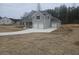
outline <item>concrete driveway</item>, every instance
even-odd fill
[[[0,36],[10,35],[14,35],[23,34],[29,33],[40,32],[51,32],[57,29],[58,28],[50,28],[48,29],[28,29],[20,31],[12,32],[2,32],[1,31]]]

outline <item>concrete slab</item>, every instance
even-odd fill
[[[41,32],[51,32],[57,29],[58,28],[54,28],[44,29],[37,29],[31,28],[33,29],[28,29],[20,31],[12,32],[2,32],[1,31],[0,36],[11,35],[25,34],[28,33]]]

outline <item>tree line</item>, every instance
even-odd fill
[[[79,6],[74,7],[76,6],[68,7],[65,5],[61,5],[60,7],[56,7],[53,9],[48,9],[43,11],[46,11],[53,16],[59,18],[61,20],[62,24],[67,24],[74,23],[75,25],[75,23],[79,24]]]

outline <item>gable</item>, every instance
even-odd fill
[[[32,17],[41,16],[45,16],[40,12],[36,12],[32,15]]]

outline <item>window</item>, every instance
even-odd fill
[[[40,16],[35,17],[38,19],[40,19]]]

